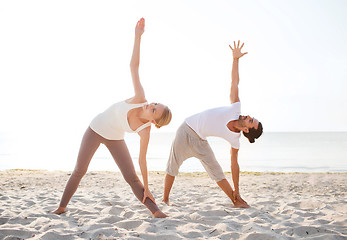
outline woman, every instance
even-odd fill
[[[91,159],[101,143],[106,145],[118,166],[125,180],[131,187],[136,196],[152,213],[154,217],[162,218],[167,216],[156,206],[155,200],[148,187],[148,177],[146,160],[146,156],[152,122],[158,128],[168,124],[171,120],[171,112],[167,106],[156,103],[147,104],[143,87],[140,82],[138,70],[139,69],[140,47],[141,36],[144,33],[145,21],[142,17],[137,23],[135,30],[135,38],[133,52],[130,64],[132,79],[135,92],[135,96],[124,101],[114,104],[105,111],[94,118],[85,133],[82,141],[76,165],[74,170],[68,181],[58,209],[54,213],[59,214],[64,213],[67,205],[77,188],[82,178],[87,171]],[[140,137],[140,146],[139,163],[143,179],[143,185],[136,174],[130,155],[124,140],[124,132],[137,132]]]

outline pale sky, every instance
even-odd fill
[[[165,1],[18,1],[0,1],[0,110],[1,168],[27,168],[72,169],[83,133],[93,118],[112,104],[134,96],[129,67],[133,44],[135,23],[143,16],[147,21],[141,47],[140,77],[149,102],[162,102],[172,109],[173,119],[171,124],[158,130],[153,127],[153,132],[174,132],[186,117],[209,108],[228,105],[232,59],[232,53],[228,47],[235,39],[245,42],[243,50],[249,53],[240,60],[240,96],[243,114],[256,117],[262,122],[265,132],[288,131],[347,131],[347,70],[347,27],[347,2],[342,0],[282,1],[277,0],[267,1],[189,1],[185,0]],[[136,157],[138,145],[129,140],[129,148]],[[156,151],[169,151],[170,146]],[[96,160],[94,169],[101,164]]]
[[[173,118],[171,125],[159,131],[175,131],[186,117],[209,108],[228,105],[232,59],[232,53],[228,47],[235,39],[246,43],[243,49],[249,53],[240,60],[240,97],[243,114],[258,118],[263,123],[264,131],[347,131],[347,70],[347,27],[347,1],[277,1],[152,1],[0,1],[0,51],[1,107],[0,132],[14,132],[20,136],[34,136],[38,139],[54,138],[61,139],[75,134],[80,137],[94,116],[114,103],[133,96],[129,65],[132,51],[135,23],[143,16],[146,20],[146,26],[141,45],[140,77],[149,102],[161,102],[172,108]]]

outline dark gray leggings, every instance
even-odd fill
[[[108,140],[95,133],[92,129],[88,128],[85,133],[83,137],[78,156],[77,162],[74,170],[68,181],[65,189],[60,203],[60,207],[66,207],[73,195],[76,191],[79,184],[82,178],[86,173],[90,162],[94,154],[102,142],[109,150],[114,159],[118,166],[126,182],[131,186],[132,190],[137,198],[142,202],[144,194],[144,189],[143,185],[136,174],[132,160],[127,147],[124,140]],[[159,210],[157,206],[153,201],[148,198],[146,198],[144,205],[153,213]]]

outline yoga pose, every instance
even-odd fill
[[[148,104],[145,97],[145,93],[140,81],[139,76],[140,42],[145,26],[145,21],[142,17],[137,23],[135,30],[135,38],[133,51],[130,66],[135,95],[134,97],[112,105],[105,111],[94,118],[84,134],[80,148],[76,165],[74,170],[68,181],[58,209],[53,213],[60,214],[64,212],[68,203],[75,192],[82,178],[87,171],[89,163],[100,144],[104,144],[110,152],[118,166],[125,180],[131,187],[135,195],[152,213],[154,217],[166,217],[166,215],[158,209],[155,200],[148,187],[148,179],[146,157],[147,149],[150,137],[151,123],[155,124],[157,128],[168,124],[171,120],[171,112],[167,106],[157,103]],[[124,139],[124,132],[131,132],[138,133],[140,137],[140,144],[139,163],[143,179],[143,185],[136,174],[133,163]]]
[[[238,93],[239,76],[238,69],[239,59],[247,53],[240,53],[244,43],[240,48],[240,41],[238,41],[237,47],[234,41],[234,49],[229,45],[233,53],[233,63],[232,68],[230,97],[231,105],[226,107],[222,107],[210,109],[187,118],[183,124],[178,129],[174,140],[172,146],[168,162],[167,163],[163,201],[168,204],[170,191],[181,164],[187,159],[191,157],[199,158],[211,179],[215,180],[219,186],[233,202],[235,207],[246,208],[250,206],[241,197],[239,191],[239,168],[238,161],[239,139],[242,131],[244,136],[252,143],[262,134],[262,125],[257,119],[241,115],[241,106]],[[217,161],[211,148],[205,138],[209,136],[215,136],[220,137],[228,141],[231,145],[231,171],[235,190],[233,190],[226,178],[221,167]]]

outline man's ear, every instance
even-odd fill
[[[243,132],[248,133],[249,133],[249,128],[244,127],[242,130]]]

